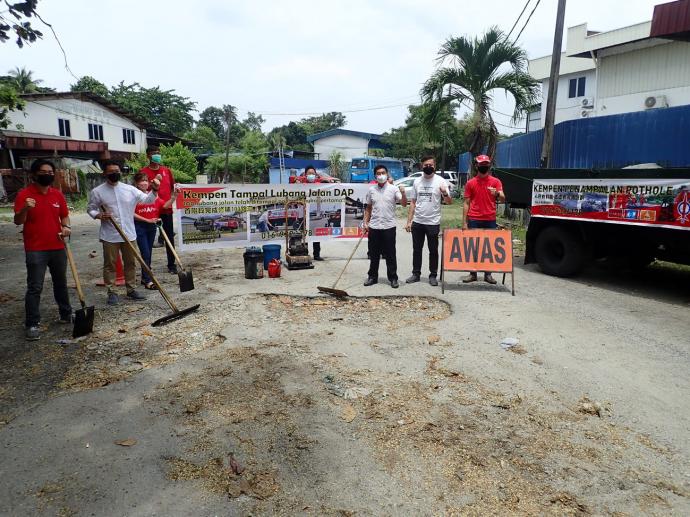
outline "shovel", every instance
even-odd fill
[[[317,286],[318,291],[324,293],[334,296],[337,298],[345,298],[349,296],[345,290],[337,289],[336,290],[336,286],[340,280],[363,239],[366,234],[363,233],[353,250],[344,267],[340,274],[334,283],[332,287]]]
[[[153,272],[143,259],[137,249],[130,242],[120,226],[113,218],[108,219],[113,225],[118,233],[129,248],[143,269],[148,273],[162,296],[173,312],[153,322],[151,326],[158,327],[182,318],[194,312],[199,309],[200,304],[195,305],[182,310],[178,309],[172,300],[162,286],[154,276]],[[103,206],[102,211],[106,211]]]
[[[157,224],[169,250],[171,251],[177,263],[179,269],[178,274],[180,292],[185,292],[194,290],[194,283],[191,269],[185,269],[180,260],[180,259],[162,226],[160,222]]]
[[[76,310],[74,314],[75,317],[72,337],[77,338],[87,335],[93,332],[94,318],[94,306],[87,307],[74,260],[69,244],[65,241],[65,249],[72,274],[76,284],[76,288],[81,305],[81,309]]]

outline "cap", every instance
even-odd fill
[[[489,156],[485,155],[478,155],[475,159],[476,163],[480,164],[481,163],[491,163],[491,159]]]

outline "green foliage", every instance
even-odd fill
[[[21,48],[27,43],[33,43],[38,39],[42,38],[43,34],[31,26],[31,21],[25,20],[38,15],[35,9],[39,0],[26,0],[12,3],[6,1],[3,6],[3,10],[0,11],[0,43],[6,43],[10,38],[11,31],[16,37],[16,44]]]
[[[177,141],[174,145],[161,144],[160,148],[163,165],[171,169],[176,182],[185,183],[195,182],[197,173],[197,163],[196,156],[187,148]],[[132,154],[129,159],[125,162],[131,169],[133,174],[138,172],[149,164],[149,159],[145,153]]]
[[[426,82],[423,87],[421,93],[428,110],[427,122],[435,125],[437,117],[446,106],[456,103],[468,104],[474,109],[470,122],[472,129],[469,140],[469,150],[475,155],[488,146],[488,153],[494,157],[498,132],[491,116],[490,110],[494,90],[502,90],[513,97],[515,105],[512,119],[514,123],[522,117],[524,112],[534,104],[538,91],[538,83],[527,73],[527,56],[524,50],[513,42],[509,41],[497,27],[491,27],[481,38],[451,37],[443,45],[439,51],[439,64],[450,64],[438,68]]]
[[[163,164],[172,170],[174,178],[178,182],[184,183],[195,182],[197,173],[197,162],[196,157],[193,152],[179,142],[176,142],[172,145],[161,144],[160,148]]]
[[[219,140],[224,140],[225,136],[224,117],[223,110],[213,106],[209,106],[200,113],[199,118],[198,125],[202,125],[211,128]]]
[[[35,93],[39,91],[39,84],[43,82],[41,79],[37,79],[33,77],[33,72],[22,67],[16,67],[8,72],[9,78],[9,84],[20,94]]]
[[[248,112],[247,117],[242,121],[242,125],[244,126],[247,131],[257,131],[261,132],[262,124],[266,121],[261,115],[257,115],[252,112]]]
[[[108,98],[110,97],[110,93],[106,85],[103,83],[90,76],[83,76],[74,84],[69,87],[72,92],[89,92],[102,96],[100,97]]]
[[[336,178],[343,180],[345,179],[345,174],[347,170],[347,164],[344,159],[343,153],[336,149],[334,149],[329,156],[329,166],[328,170],[330,175]]]
[[[228,177],[224,176],[226,158],[225,154],[220,153],[212,156],[206,161],[205,172],[211,176],[213,182],[224,182],[238,179],[243,182],[259,182],[269,166],[267,157],[268,145],[266,138],[260,131],[248,131],[241,140],[241,151],[229,152],[228,159]]]
[[[182,137],[193,142],[199,146],[194,149],[199,152],[216,152],[222,149],[222,143],[213,130],[207,126],[199,124],[192,130],[186,132]]]
[[[18,92],[12,87],[6,84],[0,83],[0,129],[8,128],[9,124],[8,115],[10,111],[21,110],[23,109],[25,104],[20,98]]]
[[[299,123],[306,133],[309,135],[318,133],[333,129],[339,128],[345,125],[346,121],[346,116],[339,112],[330,112],[317,116],[309,117],[301,120]]]
[[[285,146],[289,149],[306,151],[308,152],[312,150],[311,146],[307,141],[307,136],[313,134],[341,127],[346,124],[346,116],[339,112],[332,112],[318,116],[305,118],[297,122],[292,121],[285,125],[273,129],[269,134],[269,140],[272,140],[275,135],[280,134],[285,140]]]

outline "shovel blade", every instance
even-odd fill
[[[73,338],[81,337],[89,334],[93,332],[94,318],[94,307],[92,306],[76,310],[74,315],[75,319],[74,318]]]
[[[194,284],[193,277],[191,269],[185,269],[187,270],[178,271],[178,275],[180,292],[185,292],[190,291],[195,289]]]
[[[327,287],[317,286],[317,288],[320,292],[328,294],[334,296],[338,298],[345,298],[349,296],[347,292],[343,290]]]
[[[177,311],[172,313],[157,320],[152,323],[152,326],[155,327],[162,326],[182,318],[194,312],[199,309],[200,305],[201,304],[197,304],[188,308]]]

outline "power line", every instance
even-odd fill
[[[531,0],[527,0],[522,10],[517,18],[514,23],[510,31],[505,38],[506,42],[509,39],[513,31],[514,30],[529,4],[530,4]]]
[[[515,38],[514,43],[516,43],[519,39],[522,33],[528,24],[537,8],[540,3],[541,0],[537,0],[537,1],[534,7],[526,21],[517,37]]]
[[[408,106],[409,102],[404,104],[396,104],[390,105],[365,108],[359,109],[337,111],[341,113],[352,113],[372,111],[382,110]],[[268,116],[315,116],[322,115],[325,111],[318,111],[316,112],[288,113],[277,113],[255,112],[257,115]],[[338,110],[331,110],[336,111]]]
[[[65,68],[69,73],[69,74],[78,81],[81,79],[74,74],[69,66],[68,62],[67,55],[52,25],[48,23],[34,10],[32,10],[33,15],[34,15],[45,25],[50,29],[63,55],[64,60]]]

